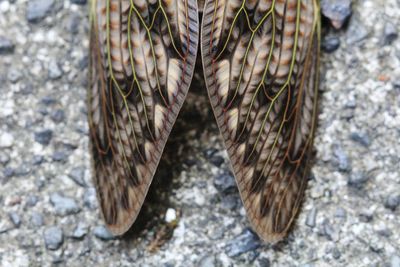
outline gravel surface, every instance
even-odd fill
[[[0,0],[0,206],[0,266],[227,266],[400,266],[400,43],[398,36],[400,27],[400,0],[353,0],[353,12],[339,9],[348,6],[349,1],[323,1],[325,16],[340,16],[339,20],[325,19],[322,62],[322,76],[319,126],[315,142],[316,156],[305,204],[293,231],[285,241],[275,245],[263,244],[250,230],[206,96],[205,89],[196,82],[190,93],[173,133],[143,209],[131,232],[122,239],[114,239],[103,225],[91,180],[86,113],[86,99],[88,35],[87,0]]]

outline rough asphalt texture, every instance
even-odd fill
[[[88,36],[87,0],[0,0],[0,266],[299,266],[400,266],[400,42],[398,37],[400,26],[400,0],[354,0],[352,20],[340,30],[324,29],[319,126],[315,142],[316,156],[305,204],[293,231],[285,241],[275,245],[263,244],[250,230],[208,102],[203,88],[196,82],[177,123],[144,209],[130,234],[122,239],[114,239],[103,226],[91,181],[86,115],[86,91]]]

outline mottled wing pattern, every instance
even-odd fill
[[[186,96],[193,73],[198,42],[198,19],[197,4],[195,0],[92,0],[91,5],[90,70],[90,83],[88,96],[89,106],[88,110],[92,153],[94,168],[94,181],[105,222],[114,235],[120,235],[127,231],[135,220],[144,200],[169,134]]]
[[[287,233],[301,205],[307,182],[307,174],[317,113],[319,38],[319,0],[208,0],[204,6],[201,41],[202,58],[206,82],[211,103],[231,161],[241,196],[251,223],[259,235],[266,241],[274,242],[283,238]]]

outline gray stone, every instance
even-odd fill
[[[320,5],[322,14],[330,20],[331,24],[334,28],[338,29],[342,28],[346,21],[348,20],[352,13],[351,4],[351,0],[321,0]]]
[[[79,166],[74,168],[73,168],[68,175],[75,183],[83,187],[85,187],[87,186],[85,181],[84,179],[85,169],[83,166]]]
[[[43,145],[47,145],[49,144],[51,140],[53,135],[53,131],[48,129],[46,129],[34,133],[34,137],[35,141]]]
[[[337,50],[340,46],[340,40],[338,37],[334,36],[329,36],[331,37],[325,37],[322,41],[321,46],[323,51],[329,53],[331,53]]]
[[[214,185],[217,189],[219,191],[225,193],[235,191],[237,187],[236,188],[236,183],[234,178],[233,175],[223,173],[225,174],[217,175],[214,180]]]
[[[64,240],[63,233],[62,229],[57,226],[53,226],[44,230],[43,235],[44,240],[46,248],[50,250],[56,250],[60,248],[63,243]]]
[[[110,231],[104,226],[96,226],[93,230],[93,232],[94,236],[101,240],[106,241],[114,239],[114,237]]]
[[[369,147],[371,143],[370,137],[365,133],[356,132],[352,132],[350,135],[350,138],[354,141],[360,144],[365,147]]]
[[[81,222],[80,222],[73,232],[71,237],[75,239],[82,239],[87,235],[88,231],[88,226],[85,224]]]
[[[392,194],[391,194],[386,198],[384,206],[388,209],[395,211],[400,204],[400,195]]]
[[[26,11],[26,17],[29,22],[34,23],[41,21],[44,18],[50,13],[54,5],[55,1],[53,0],[30,0],[28,3]]]
[[[54,208],[55,209],[55,213],[60,216],[64,216],[78,213],[81,209],[80,208],[74,199],[67,197],[64,196],[59,193],[52,193],[50,197],[50,201]]]
[[[237,236],[227,244],[224,249],[226,254],[230,257],[235,257],[247,252],[252,251],[260,247],[261,245],[260,239],[249,229],[245,229],[241,234]]]
[[[383,40],[384,38],[384,43],[385,45],[389,45],[393,43],[398,37],[398,30],[392,22],[386,22],[385,26],[384,27],[384,35]]]
[[[19,228],[22,222],[20,217],[18,213],[14,212],[10,212],[9,215],[9,217],[11,221],[16,228]]]
[[[217,265],[215,263],[216,259],[215,261],[215,256],[211,255],[206,255],[202,257],[199,261],[197,265],[199,267],[213,267]]]
[[[369,179],[369,177],[367,174],[360,172],[355,172],[350,175],[348,179],[348,185],[355,188],[360,189],[366,184]]]
[[[42,215],[43,214],[41,214],[37,212],[33,212],[31,216],[31,219],[30,220],[33,225],[37,227],[40,227],[44,225],[44,219]]]
[[[15,46],[13,42],[9,39],[3,36],[0,36],[0,55],[3,54],[12,54],[14,52]]]
[[[308,215],[307,215],[305,224],[310,227],[312,228],[315,227],[316,223],[317,211],[316,207],[313,207],[308,213]]]
[[[65,117],[65,114],[63,110],[62,109],[58,109],[56,110],[52,112],[51,112],[50,116],[52,120],[56,123],[60,123],[64,121]]]
[[[48,75],[50,79],[55,80],[61,78],[63,74],[63,72],[56,60],[51,60],[48,67]]]
[[[98,205],[96,194],[96,192],[94,188],[93,187],[91,188],[87,188],[89,189],[85,190],[84,197],[84,205],[88,208],[92,210],[93,210],[97,209]]]
[[[347,155],[343,149],[342,146],[338,145],[334,145],[334,161],[335,159],[334,164],[338,166],[339,171],[344,172],[348,172],[351,168],[349,160]]]

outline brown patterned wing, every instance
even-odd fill
[[[88,110],[90,133],[91,149],[94,167],[94,181],[105,222],[113,234],[120,235],[126,232],[135,220],[144,200],[172,127],[186,96],[193,74],[198,42],[198,19],[197,4],[195,0],[147,0],[91,0],[90,77],[90,85],[88,95],[89,106]]]
[[[202,58],[207,88],[212,106],[230,158],[241,196],[251,223],[259,235],[266,241],[275,242],[285,237],[299,210],[307,183],[307,175],[317,114],[317,107],[319,51],[319,0],[208,0],[204,6],[201,41]]]

